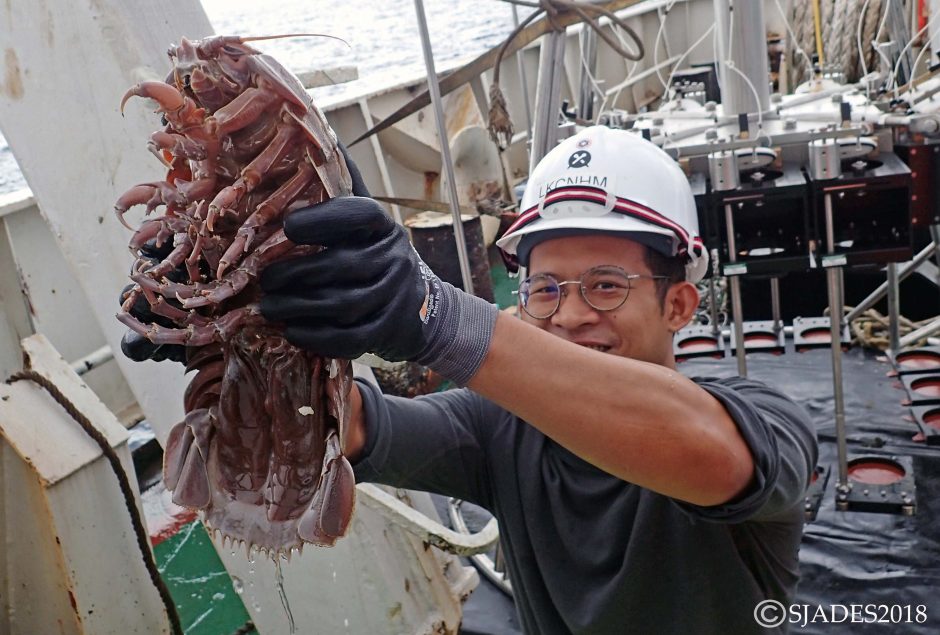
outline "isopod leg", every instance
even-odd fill
[[[188,413],[184,421],[176,425],[170,432],[164,457],[164,479],[168,489],[173,491],[173,502],[186,507],[202,509],[208,506],[211,496],[207,463],[212,432],[211,415],[209,409],[200,409]]]
[[[319,485],[309,507],[302,516],[298,528],[298,535],[305,541],[321,546],[331,546],[347,532],[354,508],[355,500],[355,478],[352,467],[340,450],[340,445],[336,432],[332,431],[328,434],[326,454]]]
[[[223,255],[218,268],[217,277],[221,277],[227,268],[237,263],[250,246],[259,227],[263,226],[275,220],[282,214],[284,209],[306,189],[313,181],[316,175],[312,167],[306,163],[302,163],[298,168],[297,172],[279,188],[267,199],[258,205],[255,212],[247,219],[239,230],[235,239]]]

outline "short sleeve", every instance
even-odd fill
[[[755,467],[755,477],[752,486],[736,499],[720,505],[703,507],[680,501],[674,502],[692,516],[711,521],[734,523],[750,520],[773,520],[789,511],[804,498],[810,477],[818,458],[817,440],[809,415],[803,408],[782,393],[758,381],[736,377],[724,379],[695,379],[698,384],[721,402],[737,426],[752,455]]]

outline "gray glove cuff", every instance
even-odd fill
[[[427,327],[432,329],[427,346],[415,360],[462,387],[476,374],[490,346],[498,310],[496,306],[482,299],[459,290],[435,277],[430,281],[429,316]]]

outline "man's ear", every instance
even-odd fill
[[[685,326],[693,317],[701,299],[696,286],[686,280],[673,284],[668,290],[665,298],[663,315],[669,331],[676,332]]]

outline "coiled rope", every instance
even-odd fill
[[[23,380],[30,380],[42,387],[82,428],[97,444],[106,458],[118,481],[125,505],[131,520],[140,553],[152,583],[156,588],[163,602],[174,635],[183,635],[183,631],[175,604],[158,570],[149,546],[149,539],[138,510],[132,488],[118,456],[104,436],[50,380],[33,370],[25,370],[14,374],[7,380],[8,385]]]
[[[820,6],[822,34],[825,49],[823,58],[827,65],[841,70],[849,82],[857,81],[865,71],[877,63],[877,54],[871,44],[878,34],[883,4],[881,0],[870,0],[866,3],[859,0],[818,0]],[[812,71],[808,66],[805,57],[799,54],[799,49],[812,52],[816,51],[813,11],[813,4],[816,0],[792,0],[790,19],[796,41],[788,42],[788,57],[791,69],[791,86],[810,79]],[[862,50],[858,51],[860,41]]]
[[[864,20],[861,39],[862,43],[866,66],[869,71],[876,69],[879,63],[879,57],[872,44],[878,36],[878,30],[880,25],[882,9],[884,4],[882,0],[871,0],[862,19]]]
[[[853,338],[851,343],[883,351],[890,349],[890,322],[888,317],[873,309],[869,309],[850,322],[850,328]],[[936,317],[915,322],[903,316],[898,316],[898,330],[901,337],[936,320]],[[910,345],[915,347],[925,345],[927,337]],[[846,315],[854,309],[850,306],[845,306]]]

